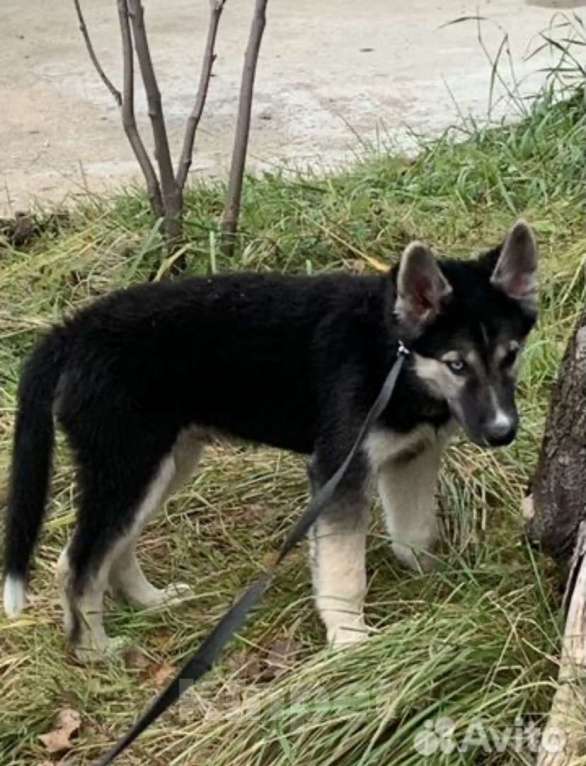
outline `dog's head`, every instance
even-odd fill
[[[412,352],[411,370],[432,397],[443,400],[471,440],[482,446],[499,446],[509,444],[516,435],[518,420],[515,398],[516,379],[520,355],[526,338],[537,318],[537,248],[531,228],[520,220],[511,230],[501,246],[470,261],[436,260],[429,248],[418,242],[411,243],[404,251],[396,278],[394,312],[404,339],[409,342]]]

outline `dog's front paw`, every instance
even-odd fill
[[[363,620],[361,620],[354,623],[343,624],[328,628],[327,637],[329,646],[336,649],[345,648],[364,641],[368,638],[368,630]]]
[[[194,592],[189,585],[182,583],[174,583],[160,589],[151,588],[148,592],[133,596],[131,600],[135,605],[148,609],[155,610],[176,606],[186,600],[194,597]]]
[[[161,605],[166,606],[174,606],[186,600],[194,597],[195,593],[189,585],[185,583],[173,583],[164,588],[161,594]]]
[[[122,636],[100,639],[99,641],[86,639],[83,643],[78,644],[74,649],[75,656],[79,663],[86,665],[98,664],[108,662],[122,654],[124,650],[128,648],[130,644],[130,640]]]

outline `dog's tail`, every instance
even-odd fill
[[[49,486],[54,442],[53,405],[57,384],[65,362],[65,339],[63,330],[59,328],[50,333],[34,350],[24,367],[18,394],[18,407],[14,439],[6,524],[4,606],[7,617],[17,617],[25,605],[25,584],[34,547],[42,524]]]

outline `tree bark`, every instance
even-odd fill
[[[536,471],[531,486],[532,507],[528,527],[528,536],[559,562],[567,561],[572,553],[579,525],[586,517],[586,309],[579,319],[562,361],[557,381],[554,387]]]
[[[152,212],[157,219],[164,216],[164,207],[159,182],[137,127],[134,106],[134,52],[129,20],[127,0],[117,0],[122,45],[123,63],[123,96],[121,102],[121,110],[123,127],[131,147],[144,176]]]
[[[146,181],[152,211],[157,218],[161,218],[167,252],[171,257],[171,271],[181,271],[185,264],[184,253],[181,248],[183,236],[183,193],[191,163],[196,132],[204,109],[215,56],[215,48],[218,26],[226,0],[210,0],[210,18],[199,83],[194,104],[186,125],[182,149],[175,174],[169,144],[161,96],[150,52],[142,0],[117,0],[118,12],[122,41],[124,85],[121,93],[107,76],[97,57],[83,15],[80,0],[73,0],[81,32],[90,58],[100,78],[121,108],[123,127]],[[256,0],[255,9],[246,52],[239,99],[237,121],[227,197],[224,214],[223,229],[231,252],[239,214],[242,184],[248,141],[254,82],[258,57],[266,20],[265,13],[268,0]],[[136,54],[146,95],[154,143],[154,151],[158,175],[147,151],[137,126],[134,107],[134,58]]]
[[[554,386],[536,471],[532,481],[531,494],[525,501],[524,513],[528,520],[528,535],[558,562],[566,573],[571,555],[564,602],[569,605],[562,643],[558,682],[548,719],[542,735],[541,746],[537,758],[537,766],[571,766],[586,753],[586,700],[584,692],[586,676],[586,337],[586,308],[578,321],[561,363],[557,381]]]
[[[263,34],[266,22],[266,12],[267,0],[256,0],[255,9],[245,56],[239,100],[238,113],[225,209],[223,223],[223,248],[226,255],[232,256],[240,209],[243,177],[249,136],[251,113],[256,68]]]
[[[568,601],[567,619],[563,638],[558,683],[546,725],[543,731],[537,759],[537,766],[572,766],[586,751],[584,682],[586,673],[586,522],[580,523],[565,600]]]
[[[156,160],[158,165],[164,212],[164,220],[163,224],[169,252],[173,253],[180,243],[182,231],[182,219],[183,205],[182,192],[175,180],[165,121],[162,106],[162,101],[152,61],[144,19],[144,9],[141,0],[126,0],[133,33],[135,49],[147,98],[149,116],[151,121]]]
[[[204,110],[207,94],[212,73],[212,69],[216,56],[214,51],[218,28],[220,19],[226,0],[210,0],[210,18],[198,89],[194,105],[187,122],[183,145],[178,165],[176,180],[180,190],[184,189],[192,161],[193,150],[196,132]]]

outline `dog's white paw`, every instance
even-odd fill
[[[155,610],[177,605],[187,599],[193,598],[195,594],[189,585],[182,583],[175,583],[163,588],[156,588],[148,583],[148,587],[142,587],[134,589],[130,592],[123,592],[119,594],[135,607],[144,609]]]
[[[107,662],[121,655],[122,652],[130,646],[130,640],[122,636],[116,637],[106,637],[99,640],[90,640],[86,639],[74,648],[74,653],[76,658],[81,664],[88,665]]]
[[[187,583],[173,583],[162,589],[160,606],[173,606],[191,598],[194,598],[195,594],[192,588]]]
[[[328,629],[327,634],[328,643],[332,648],[337,649],[346,648],[355,645],[364,641],[368,638],[368,630],[363,620],[357,622],[337,626]]]
[[[17,619],[20,615],[26,605],[26,589],[24,579],[13,575],[7,575],[4,584],[4,610],[8,619]]]

